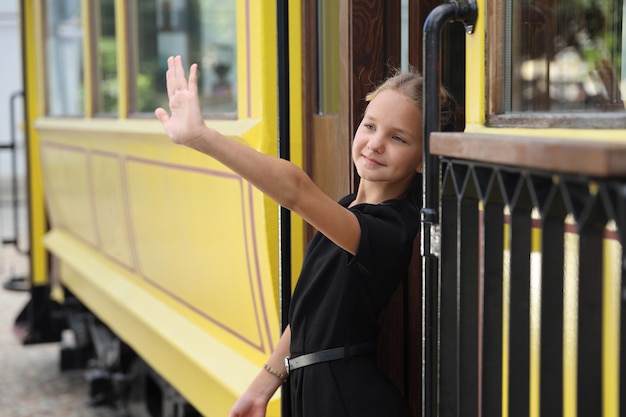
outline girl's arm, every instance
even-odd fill
[[[171,115],[160,107],[154,112],[173,142],[182,144],[213,157],[240,175],[280,205],[295,212],[310,224],[323,233],[336,244],[352,254],[356,253],[360,236],[360,228],[357,218],[348,210],[338,204],[319,189],[305,172],[290,162],[279,158],[261,153],[205,125],[200,108],[197,89],[197,63],[191,66],[188,82],[185,76],[181,56],[168,58],[167,85]]]
[[[268,402],[287,377],[287,373],[284,364],[284,358],[289,355],[289,348],[291,337],[290,327],[287,326],[280,339],[275,349],[268,360],[267,365],[272,371],[262,369],[247,389],[235,403],[229,413],[229,417],[261,417],[265,416]],[[272,373],[277,372],[283,375],[284,379]]]

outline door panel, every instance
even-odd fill
[[[422,29],[426,16],[440,2],[432,0],[418,2],[403,0],[347,0],[339,2],[338,16],[321,7],[332,0],[316,0],[303,4],[304,46],[304,110],[306,170],[325,193],[336,199],[356,189],[358,178],[354,171],[350,153],[351,139],[365,109],[364,96],[396,68],[411,66],[420,70],[422,58]],[[380,316],[381,328],[379,343],[380,365],[408,399],[415,416],[419,415],[421,406],[421,278],[419,244],[415,244],[414,258],[407,278],[393,297],[387,310]],[[324,90],[328,88],[328,67],[320,59],[333,60],[328,50],[320,51],[322,47],[333,48],[339,63],[338,76],[339,106],[318,103]],[[339,19],[338,24],[319,24],[322,18]],[[328,114],[319,109],[339,108],[338,114]],[[309,230],[305,237],[309,240],[314,230]],[[403,55],[402,44],[408,48]]]

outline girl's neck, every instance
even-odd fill
[[[351,207],[358,204],[380,204],[386,201],[405,197],[408,188],[408,184],[397,184],[373,183],[362,180],[357,190],[355,200],[351,203]]]

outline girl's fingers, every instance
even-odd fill
[[[197,72],[198,68],[197,64],[193,64],[190,68],[189,76],[189,80],[187,80],[182,63],[182,57],[179,55],[174,57],[170,56],[167,61],[168,65],[168,69],[166,73],[166,88],[168,96],[171,99],[176,92],[180,90],[187,90],[192,93],[197,94]]]
[[[188,88],[191,93],[195,95],[197,94],[197,64],[193,63],[190,69],[189,77]]]
[[[157,108],[155,111],[155,115],[160,122],[162,123],[166,123],[169,119],[170,118],[169,114],[165,109],[161,108]]]
[[[168,97],[170,99],[176,90],[175,83],[174,63],[174,59],[171,55],[167,61],[168,65],[168,69],[166,73],[166,86]]]
[[[178,54],[174,59],[174,71],[176,83],[175,90],[185,90],[187,87],[187,83],[184,70],[182,64],[182,57]]]

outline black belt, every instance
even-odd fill
[[[348,358],[364,354],[374,352],[376,347],[375,342],[367,342],[364,343],[342,347],[329,349],[301,355],[294,358],[285,357],[285,367],[288,374],[293,370],[314,364]]]

